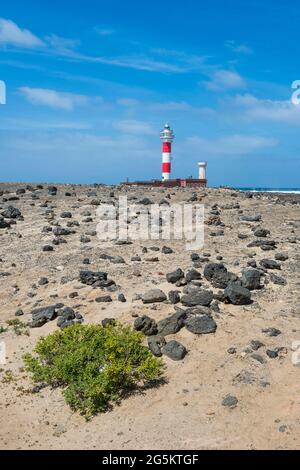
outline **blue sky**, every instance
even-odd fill
[[[159,133],[166,120],[172,124],[176,137],[173,147],[173,177],[197,176],[197,161],[207,159],[209,185],[300,187],[300,107],[291,103],[292,82],[300,78],[299,36],[300,8],[296,1],[256,0],[208,1],[186,0],[181,2],[168,0],[158,1],[75,0],[72,7],[69,1],[14,0],[2,3],[0,11],[0,77],[7,85],[7,105],[0,105],[0,181],[43,181],[89,183],[117,183],[128,177],[132,180],[161,178],[161,147]]]

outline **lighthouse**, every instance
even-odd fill
[[[161,133],[162,147],[162,181],[167,181],[170,179],[171,167],[171,145],[174,139],[174,134],[169,124],[165,124],[165,125]]]

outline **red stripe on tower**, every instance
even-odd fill
[[[164,152],[171,153],[171,142],[163,142],[162,147],[162,151]]]
[[[163,162],[162,165],[162,173],[170,173],[171,171],[171,163],[169,163]]]

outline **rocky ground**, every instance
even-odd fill
[[[6,363],[0,366],[0,449],[11,449],[279,449],[300,448],[300,367],[294,363],[298,353],[293,351],[293,342],[300,340],[300,197],[274,194],[248,194],[229,189],[175,189],[127,188],[104,186],[0,184],[0,344],[6,346]],[[145,333],[145,344],[164,361],[164,383],[154,388],[144,389],[125,399],[110,412],[98,415],[88,423],[65,404],[60,391],[34,386],[23,368],[22,354],[33,349],[38,338],[75,322],[99,323],[112,317]],[[119,195],[126,195],[132,203],[141,202],[144,208],[151,202],[166,204],[192,202],[205,205],[205,241],[203,250],[188,251],[184,240],[136,240],[128,244],[109,243],[99,240],[96,233],[97,220],[96,211],[100,203],[117,203]],[[129,222],[136,220],[131,213]]]

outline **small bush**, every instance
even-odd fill
[[[142,343],[143,335],[134,331],[129,327],[116,323],[105,327],[98,325],[84,325],[76,324],[39,339],[34,351],[35,355],[28,354],[24,355],[26,370],[32,373],[34,381],[46,383],[54,387],[64,387],[63,393],[66,401],[73,410],[79,410],[87,419],[98,412],[106,411],[115,402],[119,401],[125,393],[137,387],[142,382],[146,383],[158,379],[161,374],[162,361],[153,356],[149,350]]]
[[[30,334],[28,326],[24,323],[22,322],[18,319],[12,319],[7,321],[6,320],[7,325],[12,327],[14,331],[17,335],[25,335],[29,336]]]

